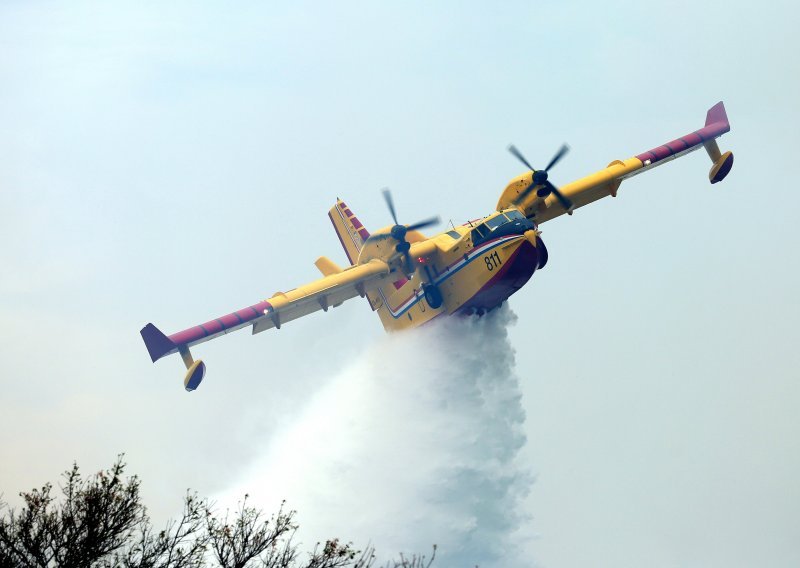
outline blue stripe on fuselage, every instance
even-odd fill
[[[433,280],[433,285],[438,285],[447,280],[485,252],[516,239],[524,239],[524,235],[509,235],[511,236],[501,237],[496,240],[485,243],[467,255],[467,258],[462,260],[455,264],[444,274]],[[396,310],[391,308],[388,300],[381,289],[377,289],[387,309],[395,320],[403,315],[424,297],[420,289],[415,289],[413,296],[398,306]]]

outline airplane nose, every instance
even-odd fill
[[[540,231],[536,230],[529,230],[525,231],[524,235],[529,242],[535,247],[537,246],[537,238],[540,233]]]

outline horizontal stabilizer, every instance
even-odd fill
[[[149,322],[145,327],[140,330],[141,335],[145,343],[147,349],[151,357],[152,362],[155,362],[164,356],[176,349],[176,345],[155,326]]]
[[[342,269],[335,263],[325,256],[321,256],[315,261],[315,265],[320,271],[324,276],[329,276],[335,274],[341,273]]]

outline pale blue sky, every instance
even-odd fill
[[[551,263],[510,301],[520,320],[512,332],[528,415],[526,455],[539,475],[528,502],[539,537],[531,549],[544,566],[794,566],[800,564],[800,423],[800,366],[796,211],[800,203],[794,182],[800,97],[796,3],[788,2],[601,2],[283,3],[85,3],[3,2],[0,9],[0,490],[7,496],[54,478],[75,459],[91,472],[125,450],[160,515],[169,513],[187,485],[207,494],[222,490],[235,471],[255,459],[251,446],[325,375],[340,368],[383,330],[364,304],[354,302],[253,339],[245,332],[202,347],[210,371],[202,389],[190,397],[180,389],[181,365],[173,359],[151,366],[137,330],[150,320],[169,333],[317,277],[312,263],[319,254],[345,260],[325,214],[337,195],[345,199],[369,228],[389,223],[378,189],[392,186],[402,220],[412,221],[435,213],[458,222],[490,212],[508,180],[522,171],[504,147],[514,141],[536,165],[544,163],[564,140],[573,150],[551,175],[560,184],[701,127],[708,107],[724,99],[733,128],[720,144],[736,154],[734,169],[724,184],[707,184],[708,158],[699,152],[624,183],[619,195],[542,226]]]

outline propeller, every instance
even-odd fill
[[[571,211],[573,203],[560,192],[560,190],[548,180],[548,172],[554,166],[569,152],[569,146],[565,144],[558,150],[544,170],[537,170],[531,165],[517,148],[513,144],[508,147],[509,152],[533,172],[532,183],[520,193],[514,200],[514,204],[519,204],[527,197],[534,188],[539,187],[537,191],[537,196],[541,198],[547,197],[550,193],[554,194],[559,202],[565,210]]]
[[[440,223],[439,217],[434,217],[415,223],[407,225],[402,225],[398,221],[394,204],[390,190],[385,187],[382,192],[389,211],[395,224],[391,229],[389,233],[380,234],[369,238],[376,240],[388,238],[392,238],[397,241],[395,250],[404,257],[404,268],[406,274],[411,274],[414,270],[413,264],[409,253],[410,245],[406,239],[407,232],[409,231],[422,229]]]

